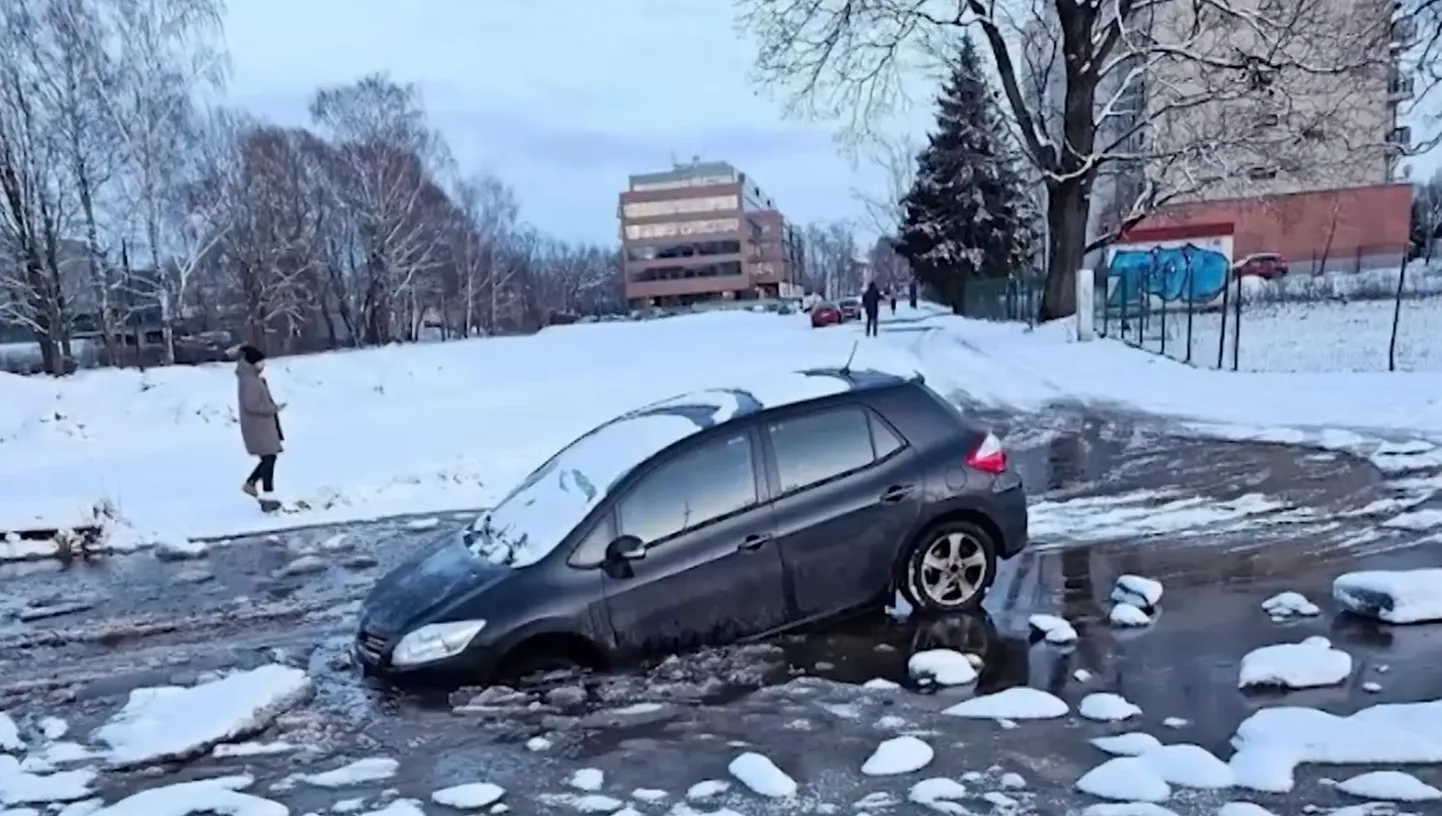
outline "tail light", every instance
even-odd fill
[[[1002,473],[1007,469],[1008,463],[1006,452],[1000,439],[993,434],[988,432],[979,444],[966,458],[966,464],[973,469],[989,474],[998,475]]]

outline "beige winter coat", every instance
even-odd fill
[[[242,360],[237,362],[236,371],[238,390],[239,423],[245,447],[250,456],[278,455],[283,449],[277,406],[264,379],[254,365]]]

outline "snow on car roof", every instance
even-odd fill
[[[838,394],[849,390],[901,378],[862,371],[855,376],[828,370],[766,374],[734,387],[713,389],[679,395],[618,416],[577,438],[538,468],[491,510],[478,517],[472,528],[481,534],[472,545],[474,553],[494,563],[523,568],[547,556],[610,490],[636,467],[672,445],[710,427],[756,411]]]

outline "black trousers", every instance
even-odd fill
[[[865,332],[865,336],[877,336],[878,332],[878,317],[877,312],[869,311],[866,313]]]
[[[247,480],[247,484],[255,485],[259,481],[264,492],[274,492],[274,471],[277,459],[277,455],[264,455],[259,458],[259,462],[253,470]]]

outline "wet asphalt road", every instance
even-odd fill
[[[607,792],[625,800],[633,787],[668,789],[674,800],[696,781],[728,778],[724,766],[744,745],[766,754],[803,784],[802,800],[782,808],[736,790],[713,801],[743,813],[844,811],[866,796],[870,812],[923,777],[973,775],[976,793],[1000,789],[1000,772],[1019,772],[1031,782],[1022,810],[1057,815],[1090,801],[1068,792],[1077,777],[1105,758],[1085,738],[1141,727],[1170,742],[1193,741],[1225,757],[1236,722],[1279,696],[1241,694],[1235,689],[1238,661],[1251,648],[1322,633],[1353,655],[1359,669],[1345,687],[1288,694],[1285,701],[1344,713],[1381,701],[1431,699],[1442,684],[1442,627],[1382,628],[1331,614],[1330,580],[1351,568],[1436,566],[1441,559],[1412,533],[1385,529],[1355,512],[1396,492],[1372,465],[1351,456],[1264,444],[1226,444],[1175,437],[1153,420],[1062,411],[1025,420],[996,416],[1032,493],[1053,506],[1089,508],[1044,529],[1033,550],[1004,567],[982,617],[894,622],[880,613],[765,644],[687,655],[607,676],[562,679],[534,692],[453,712],[477,691],[415,694],[369,685],[351,667],[347,653],[357,605],[377,576],[441,527],[464,523],[458,516],[309,530],[226,542],[201,559],[170,561],[149,553],[70,566],[31,564],[0,567],[0,711],[66,717],[78,733],[114,713],[132,687],[193,682],[207,671],[279,660],[307,667],[318,688],[313,702],[287,715],[269,736],[308,746],[301,754],[233,760],[202,759],[172,770],[176,780],[246,769],[262,781],[256,792],[296,771],[329,769],[345,759],[382,755],[402,760],[397,778],[344,792],[297,787],[274,795],[300,814],[360,795],[379,802],[385,789],[424,799],[435,787],[486,780],[508,788],[515,813],[575,812],[562,781],[577,766],[606,770]],[[963,692],[869,691],[855,685],[877,676],[903,682],[909,653],[941,645],[984,655],[980,692],[1027,684],[1075,702],[1091,691],[1121,692],[1146,712],[1124,728],[1069,719],[1005,728],[936,715]],[[1123,572],[1154,576],[1167,586],[1161,613],[1145,631],[1115,630],[1105,620],[1111,583]],[[879,741],[900,732],[922,735],[938,752],[926,771],[890,780],[862,777],[856,770]],[[1363,770],[1305,771],[1300,789],[1286,800],[1259,798],[1285,812],[1350,803],[1317,782]],[[1325,609],[1319,618],[1275,624],[1259,608],[1261,600],[1285,589],[1300,591]],[[1065,648],[1032,641],[1025,619],[1035,612],[1059,613],[1075,624],[1082,640]],[[1096,522],[1124,499],[1150,509],[1154,530]],[[1203,500],[1183,525],[1163,523],[1168,491]],[[108,776],[107,798],[156,782],[149,776]],[[1168,803],[1180,813],[1210,813],[1227,795]],[[1207,508],[1243,507],[1260,494],[1270,504],[1253,514],[1207,514]],[[35,608],[63,602],[86,607],[34,620]],[[539,735],[552,744],[539,752],[524,745]],[[1170,716],[1190,721],[1178,730],[1160,724]],[[1367,679],[1383,684],[1379,694],[1360,690]],[[1442,777],[1424,768],[1417,775],[1439,785]]]

